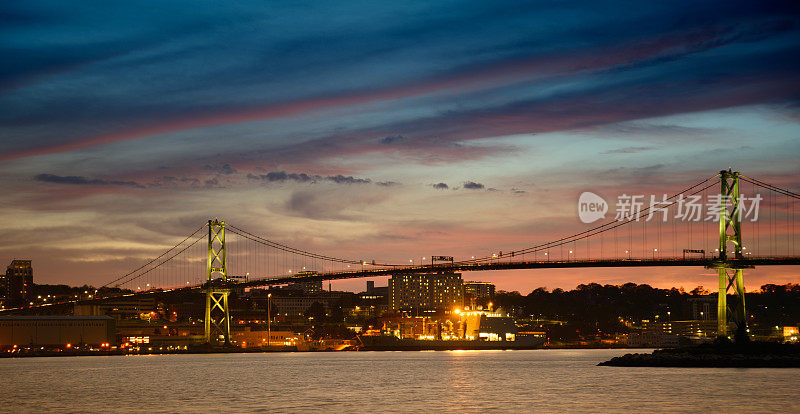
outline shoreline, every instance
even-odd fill
[[[99,351],[40,351],[30,352],[0,353],[0,359],[44,357],[73,357],[96,356],[124,356],[157,355],[200,354],[234,354],[257,353],[289,353],[348,352],[391,352],[458,351],[466,349],[437,349],[427,350],[405,349],[381,349],[359,350],[345,350],[341,351],[327,350],[300,351],[296,349],[230,348],[200,348],[184,350],[169,350],[138,352],[127,352],[119,350]],[[501,350],[505,351],[526,350],[565,350],[630,349],[653,349],[653,348],[609,347],[540,347],[536,348],[525,348],[467,349],[479,351]]]

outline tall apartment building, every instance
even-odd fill
[[[0,297],[5,297],[4,304],[5,308],[27,305],[34,295],[32,260],[22,260],[14,259],[7,268],[6,275],[0,278]]]
[[[485,301],[486,300],[491,301],[494,299],[495,289],[495,285],[488,282],[468,281],[464,283],[464,288],[465,300]]]
[[[460,273],[431,273],[427,274],[414,274],[393,276],[389,281],[389,306],[392,311],[417,309],[415,310],[450,310],[463,307],[463,281]]]

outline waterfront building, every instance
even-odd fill
[[[518,330],[515,319],[507,315],[500,312],[492,312],[475,310],[459,311],[461,331],[458,336],[463,339],[479,339],[487,341],[514,341]]]
[[[231,341],[233,345],[245,348],[249,348],[267,346],[296,346],[301,336],[292,331],[274,330],[269,331],[265,329],[253,330],[247,326],[244,330],[231,331]]]

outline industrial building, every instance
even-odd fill
[[[99,346],[115,342],[115,324],[113,318],[106,316],[0,316],[0,348],[9,348],[15,346],[32,346],[65,347],[84,345]]]

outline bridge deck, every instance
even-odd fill
[[[495,271],[500,270],[533,269],[624,267],[715,267],[719,264],[718,260],[706,258],[687,259],[651,259],[597,260],[545,261],[517,261],[513,262],[440,264],[423,266],[408,266],[393,268],[365,269],[346,272],[338,272],[280,276],[280,277],[254,279],[244,282],[229,282],[226,286],[239,288],[278,285],[291,283],[373,277],[386,277],[395,275],[440,272]],[[0,312],[21,312],[51,307],[70,306],[76,303],[89,304],[129,297],[168,293],[172,292],[176,293],[201,290],[203,286],[192,286],[166,290],[152,290],[119,296],[81,300],[34,306],[29,308],[8,309]],[[787,257],[783,258],[751,258],[728,261],[731,266],[742,268],[751,268],[757,266],[790,265],[800,265],[800,257]]]
[[[236,283],[237,286],[253,287],[324,280],[336,280],[356,278],[389,276],[403,274],[415,274],[435,272],[449,272],[486,271],[528,269],[617,267],[716,267],[719,263],[716,259],[704,258],[688,259],[636,259],[549,261],[518,261],[512,262],[452,264],[441,264],[421,266],[409,266],[394,268],[366,269],[343,272],[319,273],[312,275],[289,275],[272,278],[253,279],[246,282]],[[727,261],[732,267],[751,268],[757,266],[786,265],[800,265],[800,258],[794,257],[784,258],[756,258],[733,260]]]

